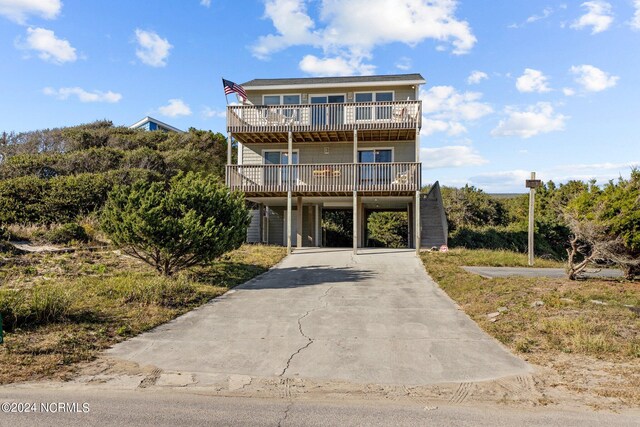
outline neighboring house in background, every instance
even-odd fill
[[[365,246],[368,214],[382,210],[400,210],[408,212],[408,244],[417,250],[420,246],[420,204],[421,172],[419,134],[422,119],[419,87],[427,81],[419,74],[279,79],[257,79],[241,84],[249,98],[244,104],[227,106],[227,134],[238,143],[238,165],[231,165],[231,144],[228,144],[226,183],[231,189],[242,191],[258,208],[253,211],[247,241],[300,247],[323,245],[321,223],[323,210],[350,210],[353,216],[353,250]]]
[[[151,117],[147,116],[129,127],[131,129],[140,129],[150,131],[154,131],[159,130],[167,132],[172,132],[183,133],[183,131],[167,124]]]

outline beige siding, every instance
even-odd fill
[[[268,243],[270,244],[283,245],[284,243],[283,232],[284,234],[284,224],[285,208],[281,207],[270,207],[269,210],[269,230]]]
[[[398,101],[411,100],[415,100],[415,87],[410,84],[405,86],[382,86],[360,87],[339,88],[335,89],[330,88],[291,90],[270,90],[256,91],[247,89],[247,93],[250,102],[256,105],[263,105],[263,95],[301,95],[301,104],[309,103],[309,96],[314,95],[320,95],[333,94],[337,95],[344,94],[346,102],[355,102],[354,92],[394,92],[394,100]]]
[[[260,226],[261,216],[260,218],[261,211],[258,209],[254,209],[250,211],[251,221],[249,226],[247,230],[247,243],[259,243],[261,240],[261,233]]]
[[[294,144],[293,148],[299,152],[299,164],[305,164],[348,163],[353,163],[353,145],[350,143],[328,143],[324,144]],[[393,142],[365,142],[358,144],[358,149],[375,148],[393,148],[393,162],[415,162],[415,141],[395,141]],[[243,164],[247,165],[263,163],[263,150],[287,150],[287,144],[248,144],[243,147]],[[325,155],[325,148],[329,150]]]

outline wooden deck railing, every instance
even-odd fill
[[[388,102],[342,103],[261,106],[255,105],[228,106],[227,115],[227,128],[229,132],[237,133],[250,132],[309,132],[332,131],[348,131],[356,128],[363,130],[414,129],[421,126],[421,101],[392,101]]]
[[[233,190],[238,190],[249,193],[282,193],[290,190],[296,193],[347,193],[355,190],[363,192],[403,192],[416,191],[420,189],[420,163],[408,162],[401,163],[368,163],[350,164],[346,163],[330,164],[270,165],[227,165],[226,174],[226,182],[228,187]]]

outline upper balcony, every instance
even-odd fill
[[[367,102],[279,105],[249,105],[227,106],[227,130],[232,133],[235,139],[243,143],[288,143],[288,131],[292,131],[293,142],[336,142],[353,140],[354,129],[358,129],[358,141],[414,141],[421,126],[421,101],[405,101]]]

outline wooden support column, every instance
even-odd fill
[[[307,242],[308,246],[315,246],[315,242],[316,238],[315,237],[314,214],[314,206],[310,205],[308,208],[307,217],[309,228],[305,235],[305,239]]]
[[[322,239],[321,224],[320,211],[320,207],[317,203],[315,206],[315,230],[316,228],[315,237],[315,246],[320,247],[322,246]]]
[[[357,190],[358,172],[359,172],[357,164],[358,162],[358,132],[357,127],[354,131],[353,152],[353,250],[354,254],[357,254],[358,244],[358,231],[359,227],[358,220],[358,197]]]
[[[296,205],[297,207],[297,216],[296,220],[297,224],[296,231],[297,231],[296,236],[296,248],[302,248],[303,246],[303,198],[300,196],[298,196]]]
[[[418,164],[418,168],[417,175],[418,183],[417,190],[415,195],[414,210],[414,226],[415,246],[416,254],[420,254],[421,236],[420,209],[421,180],[420,148],[420,129],[418,123],[421,121],[417,120],[416,123],[416,130],[415,153],[415,160]]]
[[[288,160],[287,183],[287,243],[286,241],[287,249],[287,254],[291,254],[291,232],[292,210],[292,185],[291,181],[292,177],[291,169],[292,161],[292,133],[290,130],[288,133]]]
[[[408,219],[407,230],[408,233],[407,238],[407,242],[409,249],[413,241],[413,227],[414,227],[412,214],[411,203],[407,203],[407,221]]]
[[[232,159],[232,136],[231,132],[228,133],[227,142],[227,165],[231,165]]]
[[[414,219],[415,223],[414,228],[415,244],[416,254],[420,253],[421,237],[421,233],[420,210],[420,191],[417,191],[415,196],[414,209]]]

